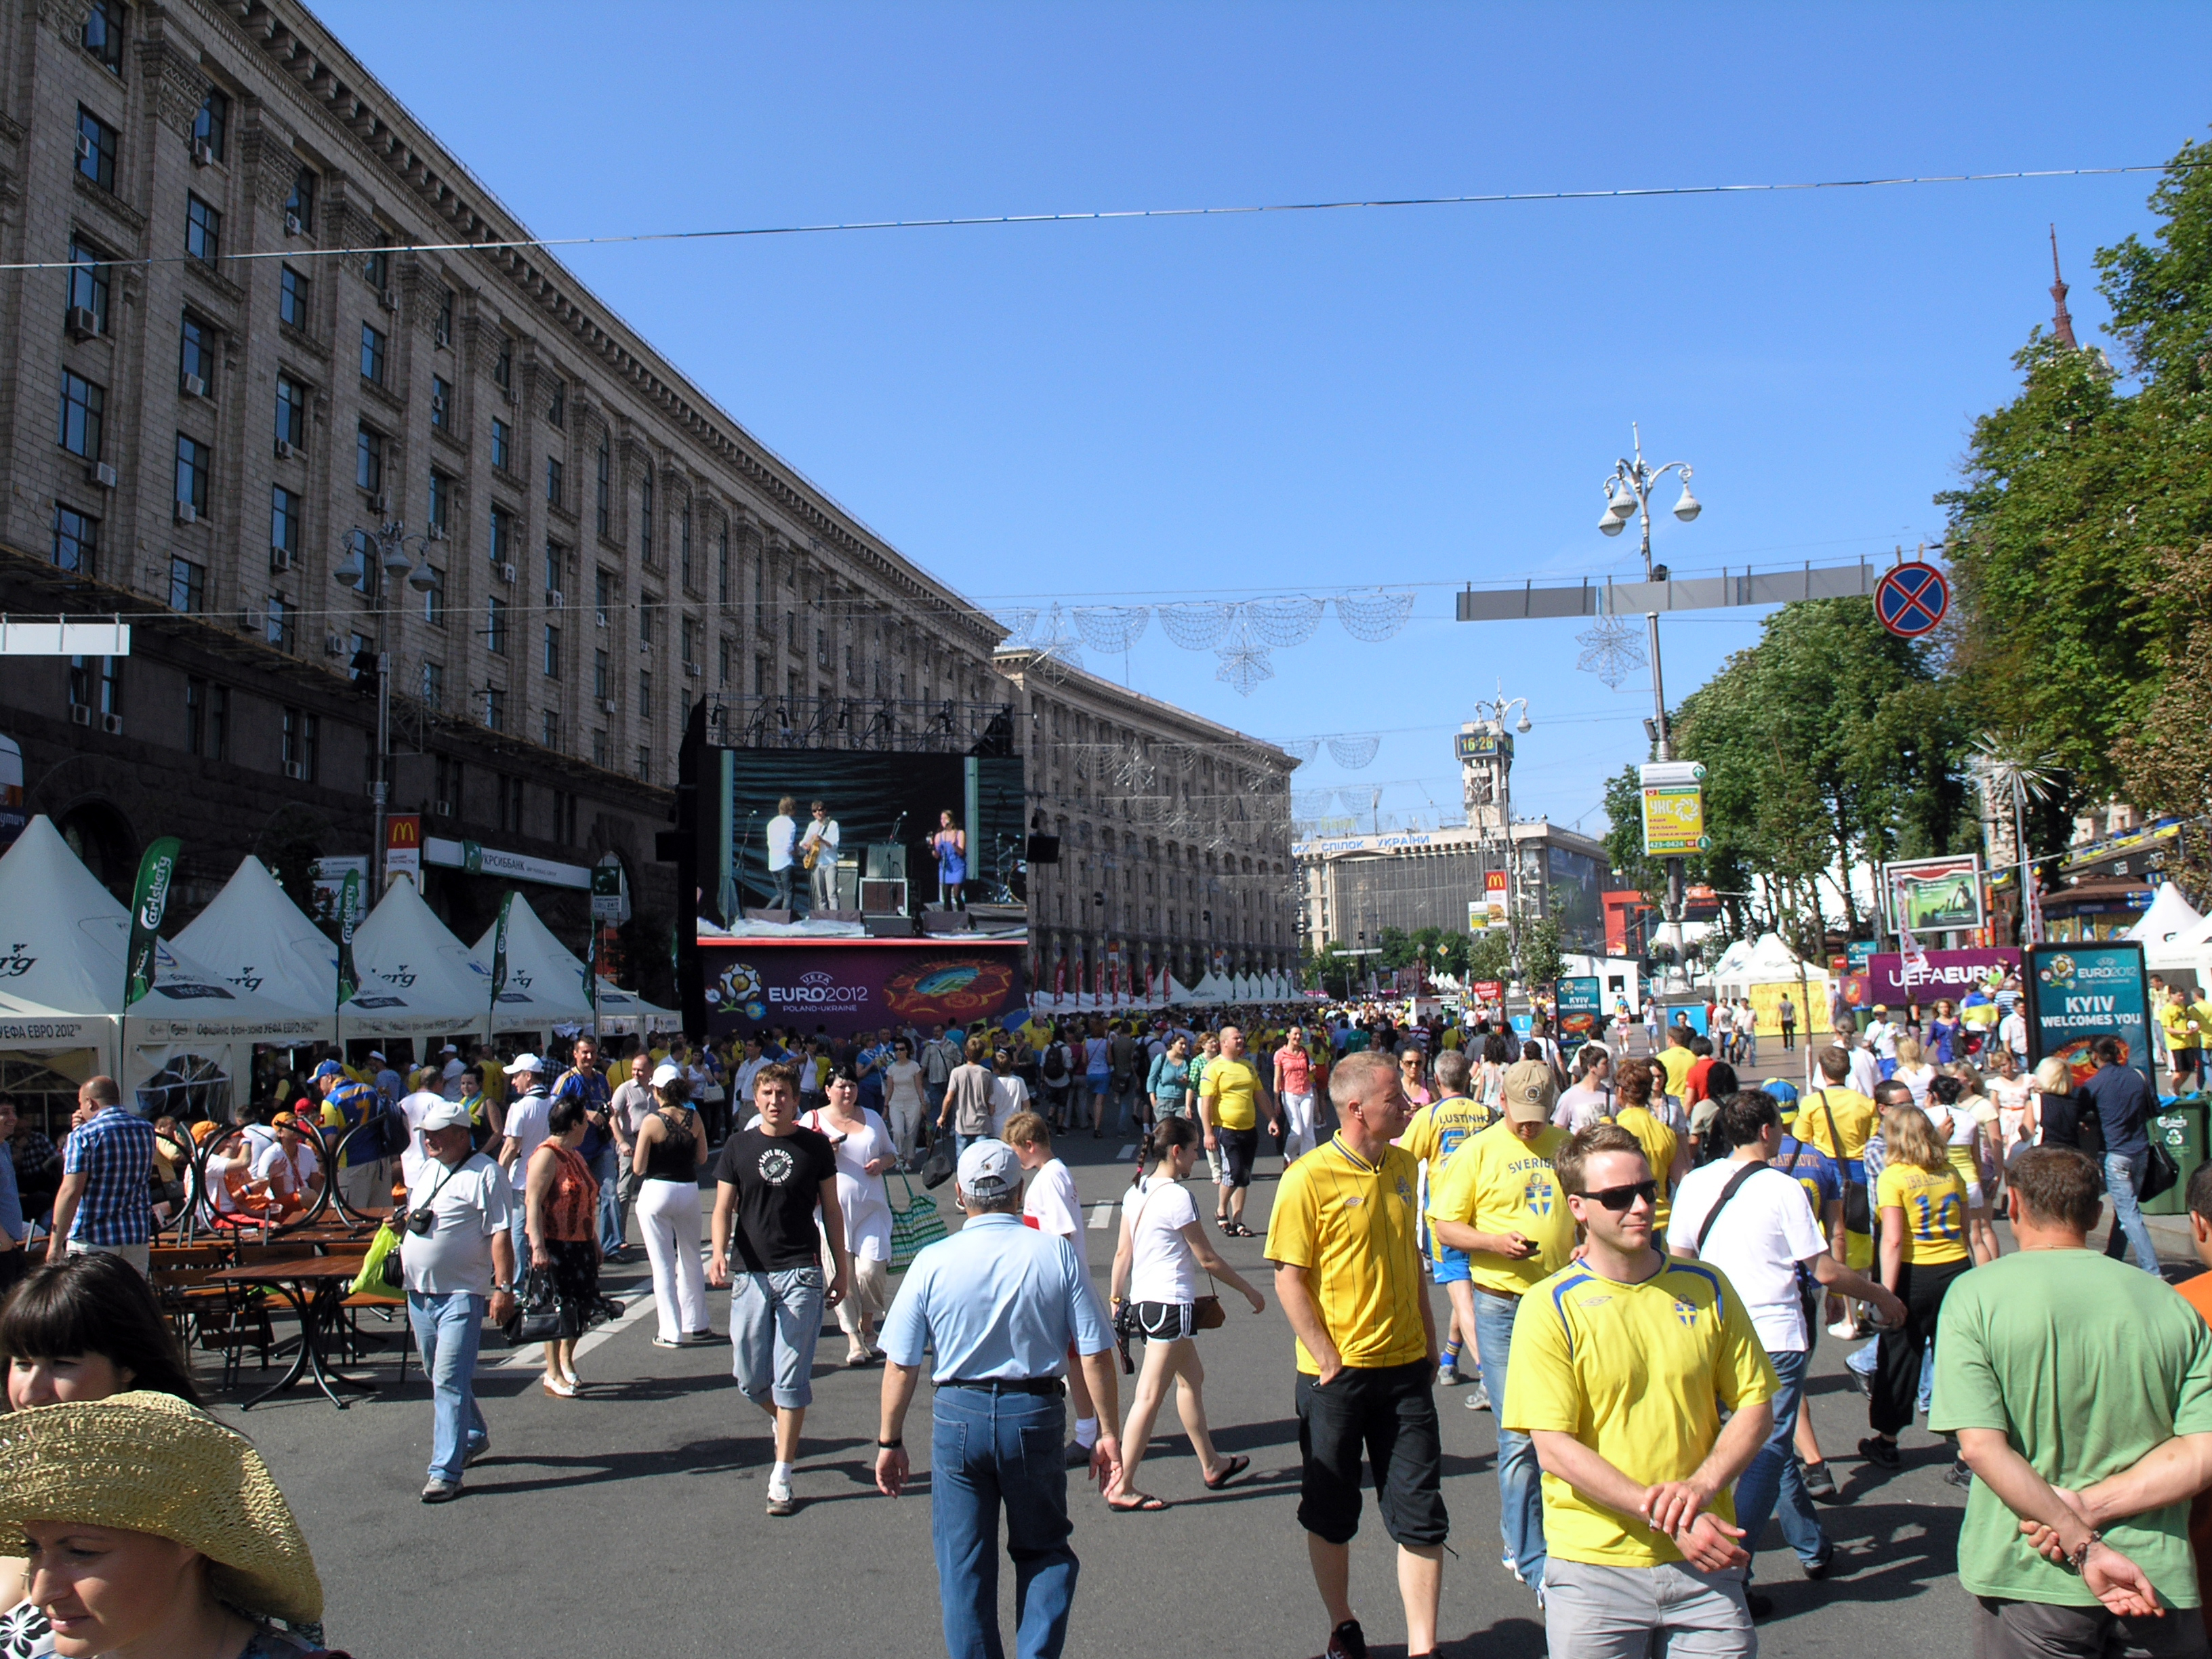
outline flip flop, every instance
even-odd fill
[[[1204,1484],[1208,1490],[1219,1492],[1250,1468],[1250,1459],[1248,1455],[1237,1455],[1231,1457],[1224,1469],[1216,1477],[1204,1480]]]
[[[1158,1497],[1146,1494],[1137,1494],[1136,1501],[1129,1503],[1116,1503],[1110,1498],[1106,1500],[1109,1510],[1115,1513],[1159,1512],[1170,1506]]]

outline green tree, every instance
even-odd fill
[[[1510,976],[1512,957],[1508,931],[1501,927],[1483,930],[1472,936],[1466,968],[1467,981],[1505,981]]]
[[[1523,926],[1521,931],[1522,980],[1525,987],[1555,984],[1565,972],[1559,923],[1555,919],[1546,915]]]

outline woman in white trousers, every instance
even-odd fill
[[[672,1348],[711,1340],[701,1252],[702,1226],[697,1174],[707,1157],[706,1139],[697,1115],[688,1103],[689,1087],[678,1066],[665,1061],[652,1076],[656,1107],[639,1125],[630,1169],[639,1178],[635,1212],[647,1253],[655,1293],[658,1328],[654,1346]]]

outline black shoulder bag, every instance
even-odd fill
[[[1872,1235],[1871,1212],[1865,1182],[1850,1179],[1846,1158],[1825,1087],[1818,1091],[1831,1136],[1832,1153],[1844,1193],[1844,1216],[1846,1231],[1863,1235]]]

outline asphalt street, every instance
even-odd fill
[[[388,1361],[355,1368],[382,1389],[343,1413],[305,1389],[225,1418],[252,1436],[296,1510],[322,1571],[331,1640],[363,1659],[461,1651],[595,1659],[609,1654],[721,1655],[735,1650],[925,1658],[942,1652],[925,1479],[895,1502],[876,1492],[872,1475],[881,1370],[845,1370],[842,1334],[825,1321],[796,1491],[803,1508],[788,1520],[763,1514],[770,1446],[765,1418],[735,1391],[726,1347],[658,1350],[643,1261],[610,1269],[609,1287],[635,1305],[579,1359],[587,1396],[559,1400],[540,1390],[535,1349],[486,1348],[477,1386],[494,1440],[455,1504],[419,1504],[432,1427],[428,1390],[415,1366],[401,1388]],[[1066,1652],[1079,1659],[1158,1650],[1237,1656],[1316,1656],[1328,1636],[1297,1521],[1297,1462],[1291,1340],[1255,1239],[1223,1241],[1224,1255],[1270,1297],[1257,1317],[1231,1294],[1229,1325],[1200,1336],[1210,1421],[1220,1448],[1251,1456],[1251,1472],[1230,1491],[1208,1494],[1173,1410],[1164,1411],[1142,1484],[1172,1504],[1164,1513],[1120,1516],[1070,1477],[1080,1574]],[[1905,1468],[1887,1474],[1857,1458],[1865,1406],[1845,1376],[1842,1346],[1825,1338],[1815,1364],[1814,1415],[1850,1502],[1820,1507],[1840,1558],[1830,1579],[1809,1583],[1772,1528],[1757,1565],[1777,1611],[1760,1628],[1768,1653],[1820,1655],[1887,1650],[1905,1629],[1919,1652],[1966,1653],[1969,1631],[1952,1566],[1964,1492],[1944,1483],[1945,1445],[1917,1428],[1905,1436]],[[1499,1565],[1494,1419],[1439,1389],[1452,1538],[1443,1587],[1442,1651],[1455,1659],[1517,1659],[1545,1651],[1536,1602]],[[1371,1498],[1353,1557],[1353,1599],[1378,1656],[1404,1653],[1391,1548],[1373,1514]],[[1103,1208],[1129,1180],[1121,1145],[1085,1138],[1064,1144],[1087,1210],[1091,1267],[1103,1292],[1113,1239]],[[1247,1218],[1261,1234],[1279,1164],[1268,1156]],[[928,1443],[926,1387],[906,1431],[921,1476]],[[726,1328],[726,1292],[710,1292],[717,1329]],[[1011,1651],[1011,1571],[1000,1579]],[[260,1385],[250,1366],[234,1400]]]

